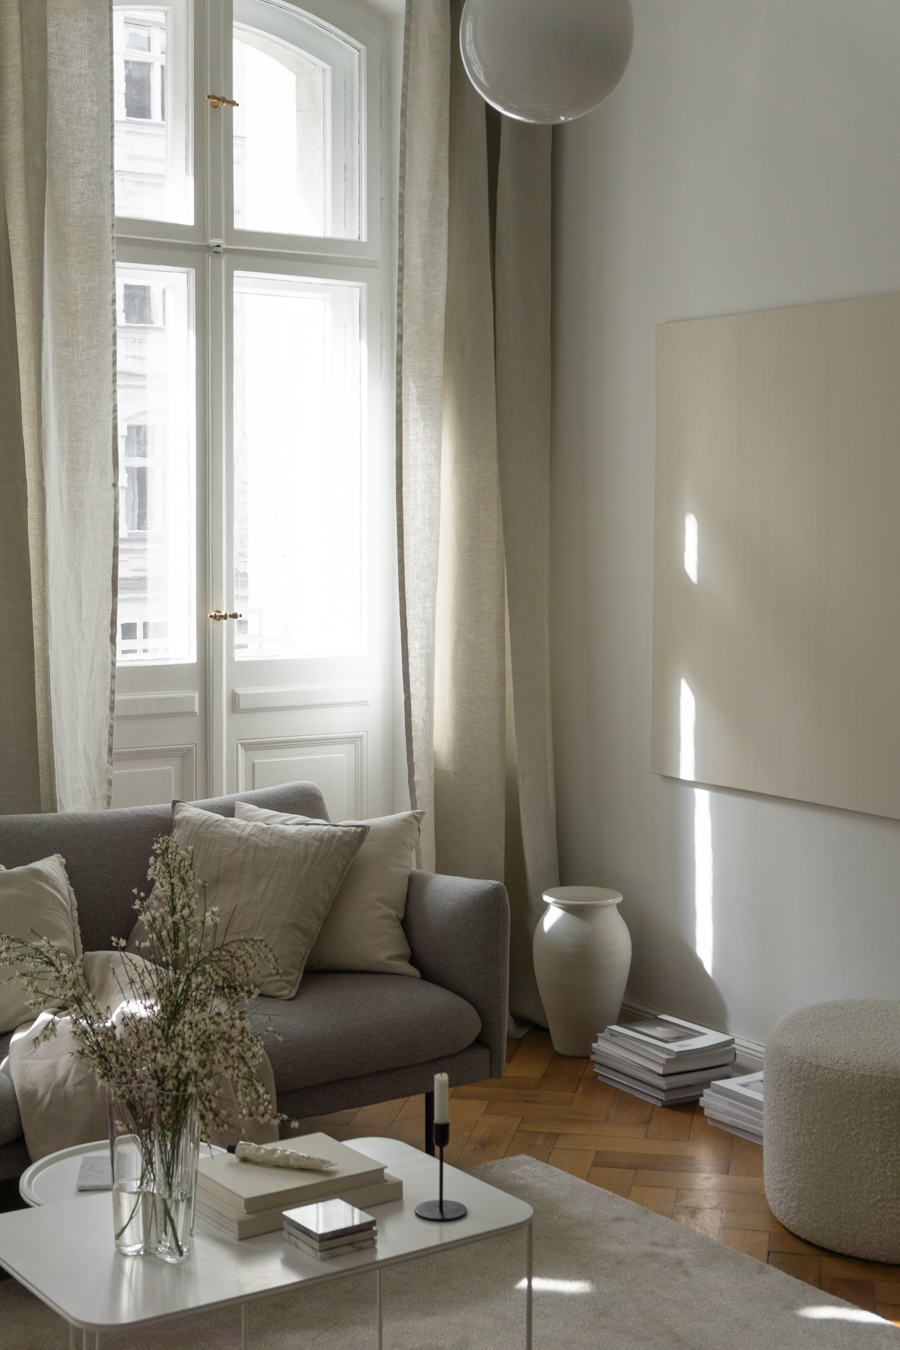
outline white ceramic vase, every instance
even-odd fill
[[[536,981],[547,1016],[554,1049],[562,1055],[588,1057],[597,1035],[619,1016],[631,962],[632,946],[629,931],[617,908],[623,897],[618,891],[594,887],[567,886],[547,890],[542,895],[548,906],[535,931],[533,947]]]

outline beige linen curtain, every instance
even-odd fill
[[[112,73],[110,0],[0,0],[0,571],[0,813],[103,808],[110,803],[116,576],[117,501],[114,422],[115,392],[114,222],[112,188]]]
[[[398,533],[402,647],[410,793],[414,807],[425,810],[421,866],[453,874],[505,881],[512,906],[510,1009],[516,1017],[545,1022],[534,979],[530,945],[544,887],[558,883],[550,712],[548,615],[550,370],[550,130],[502,118],[483,102],[464,74],[458,46],[459,0],[413,0],[407,5],[401,159],[398,325]]]

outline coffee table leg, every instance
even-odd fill
[[[248,1350],[249,1342],[249,1306],[247,1302],[241,1303],[242,1323],[242,1337],[241,1344],[242,1350]]]
[[[377,1350],[383,1350],[383,1305],[382,1282],[382,1271],[377,1268],[376,1273],[377,1328]]]
[[[533,1295],[533,1220],[529,1220],[526,1233],[526,1350],[532,1350]]]

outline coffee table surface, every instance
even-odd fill
[[[528,1226],[534,1213],[528,1204],[451,1167],[445,1167],[445,1196],[465,1203],[470,1213],[454,1223],[428,1223],[414,1216],[415,1204],[437,1196],[437,1160],[397,1140],[369,1137],[348,1141],[404,1181],[404,1199],[376,1206],[377,1246],[321,1262],[288,1244],[278,1232],[236,1242],[197,1221],[191,1255],[183,1264],[170,1265],[153,1258],[124,1257],[114,1247],[110,1194],[100,1193],[41,1205],[29,1210],[0,1214],[0,1266],[73,1325],[95,1331],[178,1317],[205,1309],[247,1302],[287,1288],[333,1280],[357,1271],[379,1270],[437,1249],[449,1249]]]
[[[22,1198],[30,1206],[45,1205],[76,1198],[85,1198],[91,1192],[78,1192],[77,1183],[82,1158],[89,1154],[109,1156],[109,1140],[100,1140],[74,1146],[51,1154],[28,1167],[19,1180],[19,1190]],[[201,1147],[201,1157],[225,1152],[223,1148],[203,1143]]]

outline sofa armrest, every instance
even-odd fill
[[[508,1015],[509,905],[506,889],[499,883],[414,871],[410,874],[404,928],[412,951],[412,960],[422,977],[459,995],[475,1008],[483,1024],[480,1038],[490,1049],[490,1075],[501,1078],[504,1070]]]

